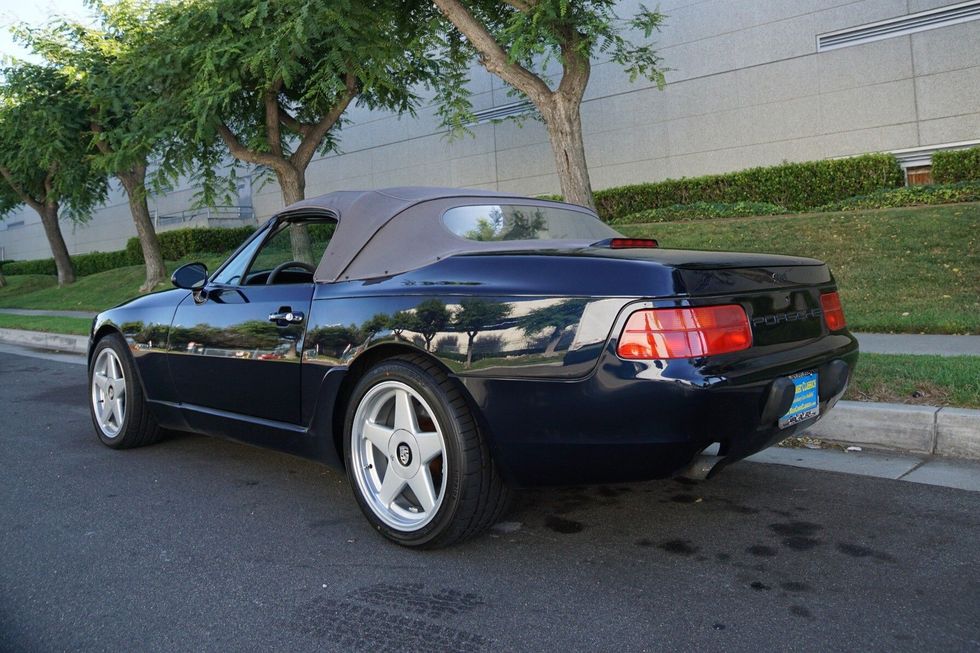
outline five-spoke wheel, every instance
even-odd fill
[[[405,531],[416,531],[431,521],[444,497],[445,444],[441,430],[432,410],[418,392],[401,381],[384,381],[372,387],[360,401],[353,423],[352,464],[356,483],[378,518],[390,526]]]
[[[104,348],[98,355],[93,366],[91,389],[93,413],[98,426],[106,438],[115,438],[121,430],[126,416],[126,380],[122,365],[116,353],[110,348]]]
[[[89,370],[90,400],[90,410],[96,433],[102,442],[112,448],[122,449],[150,444],[158,440],[162,434],[160,427],[149,410],[127,344],[119,334],[113,333],[100,338],[93,351]]]
[[[350,397],[345,424],[344,450],[349,477],[359,505],[367,518],[384,536],[409,547],[442,547],[466,539],[492,524],[506,507],[509,494],[499,474],[458,382],[428,357],[415,355],[384,360],[361,376]]]

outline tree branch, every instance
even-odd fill
[[[226,124],[222,122],[217,125],[218,133],[229,150],[232,155],[238,160],[259,165],[266,165],[274,168],[283,164],[283,159],[267,153],[256,152],[245,147]]]
[[[482,23],[458,0],[432,0],[445,17],[452,22],[478,52],[482,63],[485,68],[525,94],[540,110],[551,103],[553,93],[546,83],[539,77],[519,64],[510,61],[507,54]]]
[[[589,80],[591,69],[591,64],[587,56],[583,56],[576,47],[581,43],[583,36],[571,26],[565,26],[561,31],[560,45],[563,73],[558,89],[559,94],[575,101],[580,101],[584,95]]]
[[[301,142],[289,160],[299,171],[304,171],[329,130],[336,124],[350,103],[357,95],[359,91],[357,77],[349,71],[345,78],[345,93],[329,112],[315,125],[304,125],[305,131]]]
[[[47,172],[43,181],[43,185],[45,193],[45,200],[47,201],[51,194],[52,184],[52,178],[56,165],[57,164],[52,164],[49,168]]]
[[[282,124],[294,132],[304,137],[308,132],[311,126],[301,122],[280,106],[279,109],[279,119]]]
[[[113,151],[110,145],[103,137],[104,132],[100,125],[93,121],[90,124],[91,131],[97,135],[95,142],[96,146],[103,155],[111,155]]]
[[[265,92],[264,97],[266,132],[267,143],[272,154],[281,159],[283,157],[282,142],[282,138],[280,124],[280,108],[278,98],[280,88],[282,84],[281,80],[277,80],[273,85],[273,87]]]
[[[43,205],[23,190],[21,186],[17,183],[9,169],[5,166],[0,166],[0,172],[8,184],[23,202],[39,213],[44,209]]]

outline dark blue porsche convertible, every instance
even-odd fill
[[[833,276],[822,261],[784,256],[661,249],[654,240],[625,238],[579,206],[479,190],[399,188],[337,192],[295,204],[271,219],[214,272],[194,262],[173,273],[174,289],[144,296],[97,315],[92,328],[89,357],[92,421],[105,445],[120,449],[153,443],[168,428],[230,438],[345,467],[360,508],[377,531],[402,545],[442,547],[474,535],[501,517],[512,486],[630,481],[684,474],[703,478],[814,423],[829,411],[845,390],[858,355],[857,340],[848,332]]]

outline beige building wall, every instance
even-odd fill
[[[632,84],[615,64],[597,60],[581,113],[593,188],[723,172],[782,162],[840,157],[869,152],[905,151],[980,142],[980,19],[826,51],[818,51],[818,35],[960,3],[930,0],[663,0],[659,6],[669,17],[656,42],[669,72],[664,91],[643,80]],[[334,190],[402,185],[438,185],[480,187],[536,195],[559,190],[544,125],[535,121],[476,124],[472,136],[449,142],[439,127],[434,106],[425,106],[412,118],[352,108],[337,153],[313,160],[308,172],[308,197]],[[123,202],[115,202],[68,238],[73,252],[118,248],[134,232]],[[24,238],[0,229],[0,245],[9,259],[48,256],[36,219],[25,213]],[[472,83],[473,103],[478,110],[514,103],[502,82],[478,69]],[[253,186],[254,213],[261,219],[283,208],[277,185]],[[154,201],[187,208],[187,191]],[[637,0],[623,0],[618,11],[625,16],[637,9]]]

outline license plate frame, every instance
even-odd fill
[[[793,403],[787,412],[779,418],[778,425],[781,430],[819,416],[820,412],[818,387],[819,377],[817,370],[808,370],[787,377],[794,383],[795,393]]]

